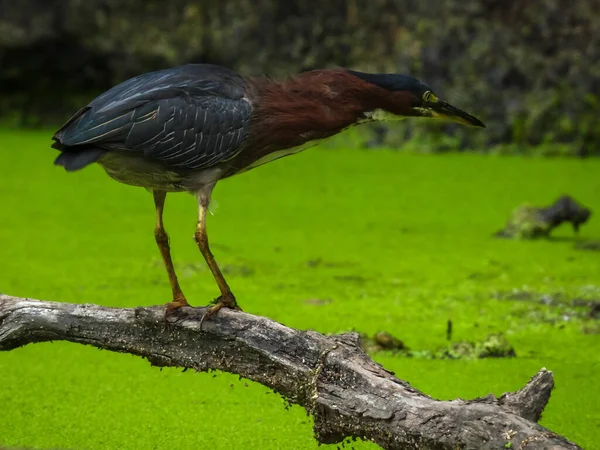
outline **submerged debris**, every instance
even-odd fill
[[[589,317],[595,319],[600,319],[600,303],[593,303],[590,308]]]
[[[448,348],[438,351],[433,357],[436,359],[472,359],[495,358],[509,358],[516,357],[516,353],[514,349],[502,333],[488,335],[486,339],[474,342],[464,341],[452,344]]]
[[[375,344],[384,349],[399,350],[405,349],[405,346],[403,342],[390,334],[389,333],[380,331],[375,334],[373,338]]]
[[[427,359],[466,359],[468,360],[490,358],[511,358],[516,357],[516,353],[513,347],[507,340],[502,333],[488,335],[485,339],[478,341],[463,341],[450,344],[446,347],[435,351],[414,351],[410,353],[412,357]]]
[[[600,251],[600,241],[596,240],[587,240],[585,241],[578,242],[575,244],[575,248],[579,250],[594,251]]]
[[[325,305],[330,303],[333,301],[329,298],[323,298],[325,299],[317,298],[310,298],[304,301],[305,304],[319,306]]]
[[[577,298],[572,300],[572,305],[575,306],[585,307],[586,314],[588,318],[597,320],[600,319],[600,299],[583,299]]]
[[[255,271],[254,269],[248,265],[240,264],[228,264],[223,266],[222,271],[225,274],[234,276],[247,277],[254,275]]]
[[[544,305],[552,309],[538,310],[541,315],[544,312],[543,316],[536,318],[540,321],[552,323],[561,322],[573,319],[600,319],[600,298],[583,296],[573,298],[561,292],[551,293],[546,293],[536,292],[524,289],[514,289],[510,291],[500,291],[493,293],[493,298],[504,301],[520,301]],[[591,292],[595,293],[596,287],[592,286]],[[533,308],[530,313],[533,316],[535,310]]]
[[[513,347],[506,339],[503,334],[490,334],[483,340],[471,342],[465,341],[450,344],[446,347],[434,351],[428,350],[411,350],[399,339],[386,332],[381,331],[376,333],[371,337],[361,333],[361,345],[364,351],[368,353],[373,353],[381,351],[391,351],[402,356],[427,359],[471,359],[494,358],[509,358],[516,357],[516,353]]]
[[[403,341],[384,331],[379,331],[371,337],[365,334],[360,334],[361,346],[366,353],[370,353],[385,350],[391,351],[395,353],[401,351],[406,353],[409,349],[404,345]]]
[[[537,207],[526,204],[520,206],[513,211],[504,229],[495,233],[496,237],[519,239],[532,239],[544,237],[548,237],[553,229],[557,227],[564,222],[570,222],[576,234],[583,223],[587,222],[591,214],[591,210],[577,203],[572,197],[565,195],[556,200],[550,207]]]

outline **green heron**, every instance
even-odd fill
[[[283,80],[244,77],[224,67],[205,64],[192,64],[140,75],[111,88],[76,113],[55,133],[53,147],[61,152],[54,162],[73,172],[97,161],[113,179],[126,184],[144,187],[152,191],[156,210],[155,239],[163,259],[172,289],[172,301],[167,304],[167,314],[180,307],[189,305],[180,287],[171,257],[168,236],[163,225],[163,210],[167,193],[187,191],[196,195],[199,209],[195,240],[218,285],[220,295],[204,317],[210,316],[223,307],[239,309],[234,296],[210,250],[206,229],[207,211],[213,189],[219,180],[241,173],[278,158],[296,153],[353,125],[371,121],[417,117],[439,118],[478,127],[485,127],[480,120],[440,100],[426,84],[410,76],[395,74],[372,74],[343,69],[314,70]]]

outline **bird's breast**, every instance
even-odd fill
[[[180,192],[187,191],[194,192],[209,184],[214,184],[220,177],[222,171],[218,167],[213,168],[196,170],[180,170],[167,168],[161,162],[149,159],[139,155],[113,151],[105,154],[98,162],[110,177],[124,184],[142,187],[153,190],[161,190],[167,192]]]

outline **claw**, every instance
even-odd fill
[[[199,324],[200,330],[202,330],[202,326],[205,320],[215,315],[221,308],[225,308],[232,309],[238,311],[242,311],[242,309],[238,306],[235,298],[232,293],[228,293],[227,295],[223,295],[215,299],[214,305],[207,309],[207,310],[203,315],[201,319]]]

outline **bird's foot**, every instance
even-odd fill
[[[173,301],[166,304],[165,318],[167,318],[171,316],[174,312],[176,310],[182,307],[190,306],[186,299],[183,295],[179,296],[176,296],[173,300]]]
[[[205,320],[215,315],[220,309],[225,308],[232,309],[238,311],[243,311],[238,305],[234,296],[230,291],[228,294],[222,295],[214,300],[211,307],[209,307],[202,317],[200,321],[200,330],[202,329],[202,325]]]

